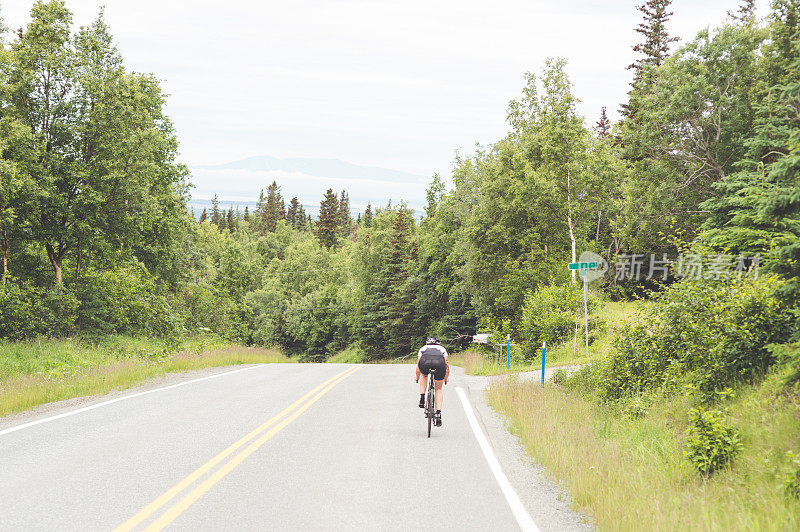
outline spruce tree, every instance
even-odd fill
[[[373,219],[373,214],[371,206],[372,205],[368,203],[368,204],[364,213],[363,217],[363,221],[364,227],[368,228],[371,227]]]
[[[219,203],[218,196],[215,194],[212,200],[212,204],[211,223],[218,227],[220,226],[221,214],[219,208]]]
[[[593,129],[599,138],[603,138],[608,136],[611,131],[611,123],[607,116],[606,109],[605,105],[601,109],[601,113],[600,117],[598,121]]]
[[[642,41],[634,46],[633,50],[643,56],[627,67],[634,71],[628,103],[622,105],[622,113],[625,118],[635,115],[638,105],[638,100],[650,91],[654,82],[654,70],[663,63],[668,56],[670,43],[677,41],[677,37],[670,37],[666,25],[673,12],[668,10],[672,0],[649,0],[637,8],[643,15],[643,20],[635,30],[643,37]]]
[[[345,238],[351,234],[352,230],[352,219],[350,211],[349,197],[346,191],[342,190],[339,200],[339,227],[341,236]]]
[[[231,206],[227,213],[226,220],[226,224],[228,229],[232,232],[236,230],[234,221],[233,206]]]
[[[254,212],[254,216],[256,225],[256,229],[263,232],[263,220],[265,216],[266,208],[266,199],[263,188],[260,192],[258,200]]]
[[[321,244],[330,249],[336,246],[338,240],[337,237],[339,233],[340,222],[339,211],[339,201],[336,194],[329,187],[320,205],[320,212],[316,227],[316,235]]]
[[[244,215],[244,216],[243,220],[249,223],[250,221],[250,219],[249,206],[245,206]]]
[[[289,203],[289,207],[286,211],[286,220],[293,229],[299,229],[305,220],[305,214],[303,211],[303,207],[295,195]]]
[[[715,185],[718,196],[707,201],[701,206],[711,212],[700,238],[703,243],[725,253],[751,255],[768,253],[766,266],[780,272],[795,280],[789,286],[788,291],[800,294],[797,265],[800,254],[800,167],[800,122],[797,117],[800,104],[800,0],[777,0],[773,5],[769,44],[766,49],[764,70],[767,78],[757,104],[753,136],[745,142],[749,151],[740,165],[741,171],[729,175]]]
[[[261,216],[262,224],[262,230],[266,232],[274,232],[278,221],[285,219],[285,207],[283,198],[280,192],[280,188],[274,180],[273,183],[268,187],[267,194]]]
[[[203,223],[207,218],[207,210],[204,208],[201,214],[199,221],[199,223]]]

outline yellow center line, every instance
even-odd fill
[[[350,372],[342,375],[323,389],[315,396],[270,430],[249,445],[221,467],[198,486],[187,494],[144,530],[148,532],[154,532],[162,530],[179,516],[217,483],[260,447],[300,415],[336,385],[354,373],[363,366],[357,366]]]
[[[187,476],[167,491],[145,507],[127,521],[116,528],[114,532],[126,532],[132,530],[175,497],[198,479],[241,447],[289,414],[307,399],[326,386],[331,385],[328,389],[351,374],[358,370],[361,366],[349,368],[325,381],[304,395],[278,414],[224,450],[195,471]],[[312,402],[318,400],[318,395]]]

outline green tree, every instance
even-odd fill
[[[338,212],[340,231],[343,238],[349,237],[353,228],[353,222],[350,210],[349,194],[343,189],[339,198],[339,208]]]
[[[174,163],[177,145],[171,123],[162,113],[164,99],[157,81],[151,76],[126,73],[101,14],[90,26],[80,29],[74,37],[70,34],[71,14],[61,1],[36,2],[31,11],[31,22],[12,47],[13,62],[10,71],[10,111],[30,127],[39,156],[25,171],[36,181],[30,196],[28,219],[34,239],[44,247],[58,285],[63,282],[64,258],[71,252],[76,258],[77,276],[88,250],[101,255],[115,248],[138,253],[148,266],[157,269],[176,259],[175,235],[186,228],[185,185],[186,168]]]
[[[316,235],[322,245],[329,249],[337,246],[340,223],[339,201],[336,195],[331,188],[329,188],[320,204],[320,212],[316,227]]]
[[[363,223],[364,227],[368,228],[371,226],[373,218],[373,214],[371,206],[372,205],[368,203],[363,215]]]
[[[433,217],[436,211],[437,206],[442,200],[444,195],[445,189],[444,183],[438,173],[434,173],[431,183],[426,190],[426,199],[427,203],[425,209],[426,216],[429,218]]]

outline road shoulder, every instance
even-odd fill
[[[567,492],[553,480],[549,478],[543,466],[534,462],[526,452],[518,438],[509,431],[507,421],[488,405],[485,392],[490,378],[466,375],[459,375],[459,384],[465,388],[481,425],[509,481],[514,488],[539,529],[543,531],[552,530],[564,531],[568,530],[587,531],[593,528],[588,517],[572,508],[571,498]]]

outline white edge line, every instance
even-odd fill
[[[33,426],[78,414],[115,403],[121,401],[130,399],[153,393],[175,388],[194,383],[253,369],[262,365],[256,365],[199,378],[167,386],[124,396],[113,399],[56,415],[36,420],[26,423],[8,428],[0,431],[0,436]]]
[[[468,398],[463,388],[457,386],[456,391],[461,401],[468,420],[486,460],[508,503],[521,529],[526,532],[535,532],[539,530],[508,480],[485,435],[481,429]]]

